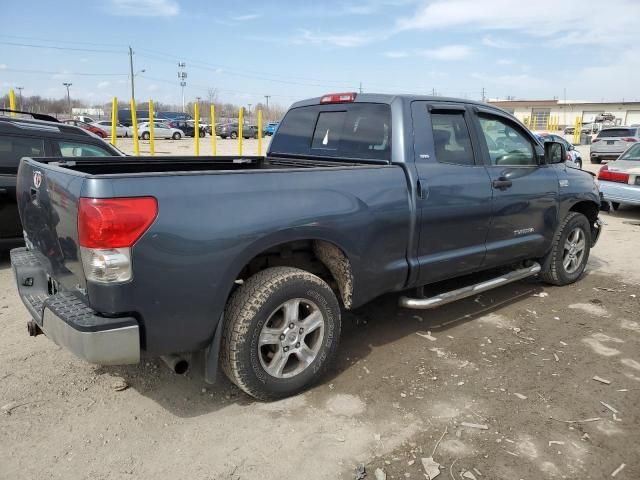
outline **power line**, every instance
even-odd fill
[[[30,69],[25,69],[3,68],[2,71],[8,71],[22,73],[38,74],[55,75],[60,75],[95,76],[127,76],[127,74],[121,73],[101,73],[79,72],[72,72],[50,71]]]

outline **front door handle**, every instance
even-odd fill
[[[499,177],[499,178],[493,181],[493,187],[500,190],[504,190],[511,187],[512,185],[512,181],[504,177]]]
[[[417,197],[420,199],[424,199],[425,197],[425,193],[422,184],[420,180],[418,180],[417,183]]]

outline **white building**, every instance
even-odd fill
[[[624,125],[640,124],[640,102],[609,102],[605,103],[552,100],[489,100],[488,103],[495,105],[511,113],[522,121],[528,118],[534,121],[538,129],[543,129],[546,125],[549,117],[558,118],[559,128],[575,125],[576,118],[580,118],[582,124],[593,122],[598,114],[609,113],[615,116],[615,124]]]

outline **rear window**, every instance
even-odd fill
[[[293,154],[355,159],[391,160],[391,114],[389,105],[382,104],[352,103],[301,107],[290,110],[278,127],[270,148],[272,154]]]
[[[598,134],[598,138],[631,137],[636,135],[637,129],[633,128],[617,128],[615,129],[607,129],[603,130]]]
[[[40,138],[13,136],[14,137],[4,136],[0,136],[0,173],[6,173],[15,174],[21,157],[38,157],[45,156],[44,144],[44,140]]]

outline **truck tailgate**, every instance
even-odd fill
[[[83,182],[83,176],[69,170],[23,158],[19,167],[17,181],[17,199],[19,212],[22,220],[26,244],[29,250],[35,255],[50,277],[51,287],[54,293],[61,285],[64,290],[77,292],[83,295],[86,285],[82,266],[78,241],[77,216],[79,199]]]

